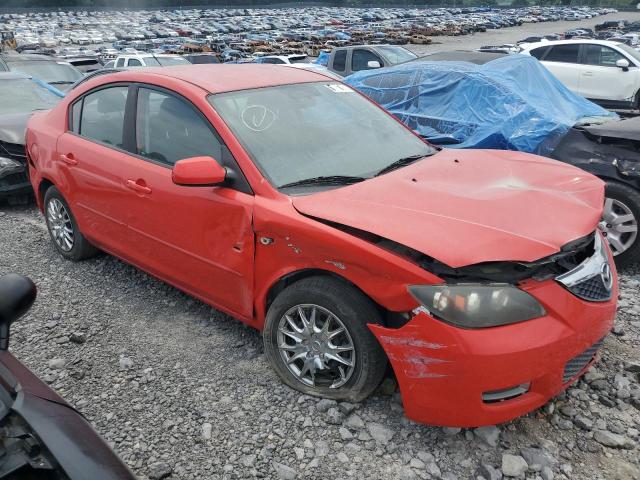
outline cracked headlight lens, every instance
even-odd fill
[[[431,314],[444,321],[458,327],[471,329],[492,327],[516,323],[544,316],[546,312],[540,303],[528,293],[518,288],[508,284],[470,284],[448,285],[416,285],[408,287],[410,294],[428,310]]]
[[[16,173],[24,171],[24,167],[21,163],[6,157],[0,157],[0,177],[12,173]]]

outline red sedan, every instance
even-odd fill
[[[55,109],[34,115],[28,127],[27,140],[31,180],[55,247],[66,259],[81,260],[103,249],[262,331],[267,358],[285,384],[311,395],[360,402],[380,383],[390,362],[400,385],[407,417],[436,425],[473,426],[503,422],[536,408],[567,387],[590,365],[612,324],[616,308],[617,287],[612,256],[597,230],[603,203],[604,182],[572,166],[519,152],[439,150],[421,140],[394,118],[349,87],[310,71],[263,65],[181,66],[121,72],[98,77],[73,90]]]

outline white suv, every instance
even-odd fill
[[[134,53],[136,54],[124,54],[117,57],[115,61],[115,68],[156,67],[160,67],[186,65],[192,65],[189,61],[178,55],[160,54]]]
[[[546,41],[524,45],[522,53],[536,57],[549,71],[571,90],[607,108],[634,109],[639,107],[640,94],[640,52],[622,43],[621,42],[590,40],[574,40]]]

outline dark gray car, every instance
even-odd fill
[[[0,72],[0,79],[0,132],[0,199],[8,199],[10,203],[21,202],[30,195],[32,190],[28,177],[25,149],[25,131],[28,120],[34,111],[49,109],[56,105],[62,97],[62,93],[38,80],[24,74],[8,72]]]

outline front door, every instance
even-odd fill
[[[616,65],[616,61],[626,59],[622,54],[609,47],[596,44],[584,44],[583,48],[579,81],[579,93],[586,98],[614,102],[632,102],[638,90],[638,69],[629,60],[630,68],[625,71]]]
[[[131,245],[136,264],[187,291],[241,317],[252,317],[254,240],[252,225],[253,195],[232,188],[220,187],[179,186],[172,182],[172,168],[177,160],[199,156],[210,156],[221,162],[228,151],[201,113],[186,101],[167,92],[148,88],[139,88],[138,93],[136,128],[136,155],[122,178],[130,193],[127,215]]]

